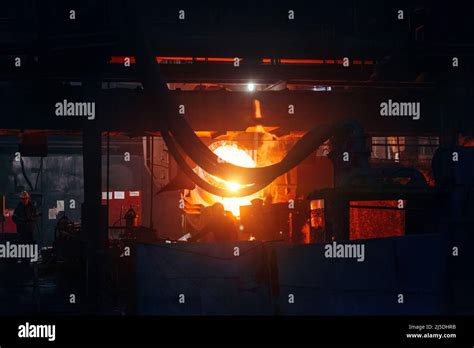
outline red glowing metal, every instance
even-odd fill
[[[388,201],[350,201],[350,240],[377,238],[396,236],[401,236],[405,234],[405,211],[398,208],[398,201],[394,200]],[[377,209],[377,207],[390,208],[394,209]],[[403,203],[405,207],[406,202]]]

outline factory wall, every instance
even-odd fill
[[[241,242],[230,244],[170,244],[137,246],[137,287],[138,313],[154,315],[202,315],[211,314],[234,315],[271,315],[423,315],[442,314],[450,311],[462,313],[474,313],[474,307],[470,305],[466,289],[460,294],[458,287],[461,283],[464,289],[468,282],[471,293],[474,287],[468,276],[471,265],[456,262],[458,278],[454,282],[445,277],[449,256],[444,234],[431,234],[356,241],[356,244],[365,244],[365,258],[363,262],[352,259],[325,258],[325,244],[296,245],[282,244],[261,244],[253,242]],[[472,244],[466,244],[465,253],[474,250]],[[240,256],[233,255],[235,245],[240,248]],[[179,303],[180,294],[185,295],[185,303]]]
[[[140,191],[140,206],[133,207],[140,216],[139,222],[143,226],[150,227],[153,222],[154,235],[158,237],[178,238],[182,236],[181,219],[182,210],[179,209],[180,191],[168,191],[157,195],[156,193],[169,182],[171,161],[161,137],[155,137],[153,144],[154,148],[153,155],[153,197],[152,222],[150,218],[151,179],[151,144],[149,136],[144,139],[140,137],[132,138],[121,136],[110,136],[109,190],[113,192]],[[102,192],[106,191],[107,184],[106,149],[106,137],[103,137],[102,178]],[[122,211],[122,217],[129,207],[125,200],[115,201],[113,206]],[[120,215],[120,211],[110,211],[113,218],[109,219],[111,226]],[[115,200],[115,194],[110,195]],[[122,218],[121,225],[125,223]]]
[[[11,216],[19,201],[19,193],[23,190],[29,191],[32,199],[37,205],[37,210],[43,214],[38,221],[35,238],[41,247],[51,246],[54,238],[54,228],[59,218],[65,214],[74,221],[80,221],[81,213],[81,204],[83,200],[83,164],[81,155],[49,155],[43,158],[43,167],[40,171],[41,157],[23,157],[25,172],[35,189],[31,190],[23,175],[20,162],[14,160],[14,154],[1,154],[0,159],[2,170],[0,170],[0,192],[6,196],[6,207],[10,216],[7,217],[6,232],[16,232],[16,227],[11,221]],[[38,183],[36,184],[37,174],[43,172],[38,178]],[[57,201],[61,201],[64,208],[61,212],[61,204]]]
[[[238,242],[241,256],[237,258],[233,256],[234,244],[183,244],[137,245],[137,279],[138,313],[150,315],[228,315],[236,314],[257,315],[272,314],[272,308],[265,278],[265,264],[260,247],[248,242]],[[185,303],[180,303],[180,295],[182,299]]]
[[[33,191],[22,173],[21,162],[16,160],[16,155],[18,151],[19,141],[17,137],[2,137],[0,147],[0,194],[5,194],[7,213],[5,231],[9,233],[16,233],[16,227],[11,218],[13,211],[19,202],[19,195],[21,191],[26,190],[30,193],[32,201],[36,203],[38,211],[43,214],[38,221],[35,238],[41,247],[52,246],[54,238],[54,229],[59,218],[66,214],[72,221],[81,222],[81,207],[84,197],[83,158],[80,148],[82,141],[78,138],[54,137],[48,137],[48,153],[46,157],[34,157],[22,156],[26,175],[33,186]],[[143,149],[141,139],[131,139],[127,137],[111,137],[110,146],[110,167],[109,188],[111,192],[140,191],[140,212],[143,224],[148,227],[149,221],[149,205],[150,173],[145,169]],[[106,165],[105,136],[103,140],[102,165],[102,192],[106,192]],[[160,203],[155,203],[154,214],[159,216],[161,207]],[[123,214],[130,206],[122,204]],[[131,154],[125,161],[125,153]]]

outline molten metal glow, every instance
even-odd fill
[[[234,164],[243,167],[256,167],[256,164],[248,152],[235,144],[228,144],[224,143],[212,150],[214,153],[226,162]],[[240,206],[245,205],[251,205],[250,201],[259,196],[256,194],[244,197],[228,198],[222,198],[215,196],[213,196],[217,202],[221,202],[224,206],[225,210],[231,211],[234,216],[240,216]],[[211,181],[215,181],[216,184],[232,191],[236,191],[245,186],[233,181],[226,181],[211,175]]]
[[[241,197],[225,198],[214,195],[207,192],[198,187],[190,193],[195,204],[202,204],[205,206],[209,206],[215,203],[219,202],[223,204],[226,211],[230,211],[234,216],[239,217],[240,215],[240,206],[249,205],[252,199],[259,197],[258,193],[249,196]],[[256,162],[248,151],[232,142],[222,141],[217,141],[208,147],[224,162],[230,163],[244,167],[256,167]],[[227,181],[207,173],[197,166],[195,170],[198,175],[215,186],[236,192],[245,186],[236,181]]]

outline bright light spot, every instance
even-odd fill
[[[247,168],[255,167],[255,163],[254,161],[247,152],[235,145],[223,145],[216,148],[213,152],[225,162],[230,163],[244,167],[249,167]],[[236,191],[244,186],[236,182],[226,181],[214,176],[211,177],[216,181],[222,183],[225,188],[231,191]]]
[[[240,225],[239,227],[240,231],[243,231],[244,229],[244,225]]]
[[[238,191],[236,190],[240,189],[241,185],[237,183],[233,182],[226,182],[225,184],[230,191]]]
[[[255,237],[254,236],[250,236],[249,241],[254,241],[255,239]]]
[[[248,152],[234,144],[223,144],[212,151],[224,161],[243,167],[256,167],[256,164]],[[232,212],[234,216],[240,216],[240,205],[249,205],[251,200],[255,197],[251,196],[248,196],[246,197],[224,198],[220,201],[224,206],[225,210],[228,210]],[[236,191],[243,187],[239,182],[225,181],[219,178],[213,176],[213,179],[224,184],[225,188],[231,191]]]
[[[256,85],[253,83],[248,83],[247,86],[247,90],[251,92],[255,91]]]
[[[248,152],[238,146],[234,144],[224,144],[219,146],[213,150],[214,153],[226,162],[227,162],[244,167],[248,167],[249,168],[257,166],[254,161]]]
[[[256,167],[256,163],[252,158],[250,153],[243,148],[234,143],[230,143],[222,141],[210,145],[210,149],[225,162],[234,164],[243,167]],[[207,206],[219,202],[223,204],[226,211],[230,211],[234,216],[239,217],[240,215],[240,206],[247,205],[251,205],[251,200],[255,198],[259,197],[258,193],[243,197],[238,197],[224,198],[204,192],[198,188],[196,194],[205,199],[205,202],[196,197],[195,203],[205,204]],[[226,181],[222,179],[204,172],[202,169],[198,169],[198,174],[213,185],[235,192],[246,186],[241,184],[237,181]]]

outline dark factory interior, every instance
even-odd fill
[[[336,1],[198,1],[24,0],[3,2],[0,9],[0,195],[2,211],[0,233],[0,315],[221,316],[474,315],[474,239],[474,6],[411,0],[394,2]]]

